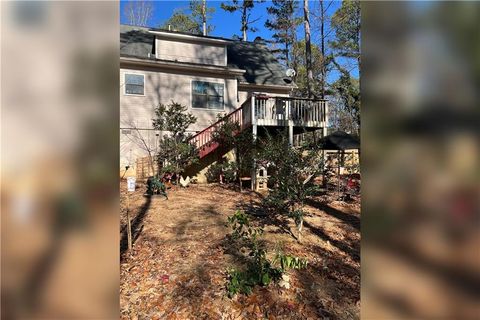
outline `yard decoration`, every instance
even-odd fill
[[[180,180],[179,181],[181,186],[185,188],[189,185],[190,181],[190,177],[188,175],[186,179],[183,178],[183,176],[180,176]]]
[[[127,227],[127,237],[128,249],[131,250],[132,248],[133,243],[132,238],[132,231],[130,215],[130,192],[134,192],[135,191],[136,181],[135,177],[128,177],[127,180],[127,186],[126,203],[126,207]]]
[[[261,165],[257,167],[256,172],[255,185],[256,183],[255,190],[267,190],[268,188],[267,183],[268,185],[268,179],[269,177],[267,171],[267,166],[261,166]]]
[[[198,152],[194,144],[189,140],[192,135],[187,133],[188,127],[196,122],[196,117],[187,112],[188,108],[178,103],[172,102],[168,105],[161,104],[155,108],[155,117],[153,120],[153,125],[154,129],[164,132],[163,136],[159,139],[159,151],[157,154],[157,160],[162,166],[162,173],[168,172],[176,176],[176,184],[178,185],[181,173],[189,166],[198,162]]]
[[[147,180],[147,194],[150,195],[163,195],[168,201],[168,195],[166,191],[166,187],[164,183],[163,183],[156,177],[151,176]]]

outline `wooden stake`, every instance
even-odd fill
[[[128,246],[128,250],[131,251],[132,247],[132,239],[131,224],[129,212],[129,191],[127,191],[127,203],[126,207],[127,215],[127,234]]]
[[[340,198],[340,151],[337,151],[337,193],[339,198]],[[337,199],[339,200],[341,199]]]
[[[303,222],[303,218],[301,218],[301,220],[298,226],[298,242],[300,243],[302,242],[302,238]]]

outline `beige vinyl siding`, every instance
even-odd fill
[[[197,117],[197,123],[190,128],[191,131],[199,131],[206,127],[216,120],[216,117],[219,112],[228,113],[236,109],[239,105],[237,101],[237,96],[236,79],[232,78],[219,78],[210,76],[206,76],[198,73],[184,74],[167,71],[161,72],[145,69],[130,69],[122,68],[120,74],[121,93],[120,102],[120,111],[121,127],[128,127],[132,124],[141,129],[152,129],[151,125],[154,114],[154,107],[160,103],[169,104],[172,100],[188,107],[190,112]],[[224,110],[192,109],[192,81],[194,80],[224,84]],[[144,96],[130,95],[125,95],[124,86],[124,73],[145,74],[145,92]]]
[[[198,42],[185,41],[162,39],[156,39],[156,55],[158,59],[182,62],[196,63],[201,64],[207,64],[219,66],[226,66],[226,55],[225,57],[226,50],[224,44],[198,43]]]

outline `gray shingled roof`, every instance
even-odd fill
[[[155,57],[155,35],[148,32],[149,29],[147,28],[125,25],[120,25],[120,52],[121,56],[128,56],[140,58],[145,59],[150,59],[150,57]]]
[[[236,68],[246,70],[245,74],[238,79],[242,82],[254,84],[290,86],[293,85],[286,82],[285,69],[277,60],[265,44],[260,42],[247,42],[236,40],[224,39],[230,41],[227,45],[227,53],[228,67]],[[147,28],[125,25],[120,25],[120,52],[121,56],[127,56],[145,59],[154,59],[155,55],[155,35],[148,32],[150,30],[157,30]],[[217,37],[207,37],[212,38],[220,39]],[[169,32],[164,30],[161,31]]]
[[[227,49],[227,56],[228,66],[246,70],[246,72],[240,80],[244,82],[259,84],[274,85],[289,85],[286,81],[285,69],[278,61],[264,43],[260,42],[247,42],[235,40],[228,44]]]

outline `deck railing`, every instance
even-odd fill
[[[273,97],[258,95],[253,98],[255,109],[255,116],[256,120],[260,120],[259,123],[266,125],[275,125],[284,121],[293,120],[297,124],[301,124],[315,126],[322,126],[326,123],[327,101],[323,100],[297,98],[289,97]]]

